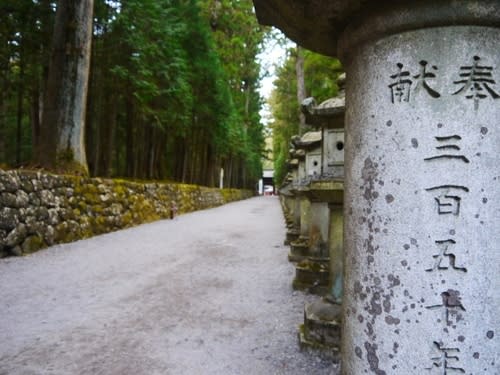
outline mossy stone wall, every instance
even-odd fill
[[[254,192],[247,190],[209,188],[192,185],[169,183],[139,183],[130,181],[55,175],[40,172],[18,171],[4,171],[0,169],[0,257],[27,254],[57,243],[69,242],[149,222],[170,217],[172,202],[176,205],[178,214],[204,209],[251,197]]]

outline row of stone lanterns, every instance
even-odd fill
[[[500,374],[500,250],[500,134],[498,122],[500,111],[500,0],[383,0],[376,2],[353,0],[253,0],[259,22],[277,26],[289,37],[304,47],[323,54],[339,57],[347,74],[344,213],[344,225],[341,363],[343,375],[374,374],[380,375],[435,374]]]
[[[339,358],[340,336],[340,325],[342,294],[343,232],[343,203],[345,94],[344,89],[345,75],[341,75],[338,82],[340,89],[338,96],[317,105],[313,98],[306,99],[301,108],[306,117],[306,122],[317,129],[292,139],[292,148],[290,153],[288,178],[280,191],[288,229],[285,243],[290,245],[289,261],[295,262],[296,271],[293,285],[295,289],[304,290],[323,297],[304,307],[304,324],[300,327],[299,336],[301,346],[316,349],[335,360]]]

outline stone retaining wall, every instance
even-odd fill
[[[251,197],[253,193],[247,190],[208,188],[192,185],[169,183],[138,183],[129,181],[54,175],[38,172],[0,170],[0,257],[27,254],[54,244],[69,242],[153,221],[170,217],[172,200],[178,208],[178,214],[218,206],[226,203]]]

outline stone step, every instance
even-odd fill
[[[306,259],[309,254],[309,239],[305,237],[300,237],[295,240],[290,242],[290,252],[288,256],[289,261],[294,262],[299,262]]]
[[[323,298],[306,305],[304,309],[304,324],[301,325],[299,331],[299,342],[301,349],[306,349],[322,355],[337,361],[339,360],[340,356],[341,324],[341,305],[330,302]]]
[[[330,346],[340,347],[341,333],[341,318],[342,310],[341,305],[330,302],[323,298],[306,305],[304,309],[304,315],[305,335],[308,340],[311,341]]]
[[[305,290],[313,294],[324,295],[328,292],[329,278],[329,272],[328,261],[324,259],[314,259],[308,258],[296,264],[295,277],[293,281],[293,288],[297,290]]]
[[[300,231],[299,231],[294,228],[292,228],[288,230],[286,234],[285,245],[291,245],[292,242],[298,240],[298,239],[300,235]]]
[[[298,336],[300,349],[304,351],[310,352],[311,354],[318,355],[323,358],[329,359],[336,363],[340,363],[340,349],[337,347],[333,347],[321,344],[307,339],[304,333],[304,325],[300,325]]]

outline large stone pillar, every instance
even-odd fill
[[[421,6],[413,5],[371,14],[363,20],[363,27],[355,27],[344,34],[345,64],[348,80],[347,97],[346,182],[345,233],[346,241],[343,350],[346,354],[343,365],[344,374],[360,374],[367,370],[377,374],[499,374],[500,283],[498,273],[500,261],[500,125],[500,29],[481,25],[453,25],[450,16],[469,18],[474,7],[481,8],[481,2],[466,2],[471,8],[456,6],[441,12],[431,3]],[[500,2],[489,9],[496,13],[500,23]],[[377,26],[383,35],[373,38],[370,30]]]
[[[500,125],[500,2],[496,0],[469,1],[465,0],[382,2],[360,11],[360,1],[308,1],[301,9],[297,1],[289,1],[286,9],[296,12],[296,17],[303,17],[312,10],[307,6],[323,4],[326,8],[318,11],[328,22],[312,17],[317,26],[334,25],[330,33],[331,44],[335,45],[340,34],[339,51],[348,76],[347,89],[345,191],[345,264],[342,372],[347,375],[374,374],[499,374],[500,280],[499,276],[500,252]],[[290,24],[292,18],[282,17],[284,24]]]

